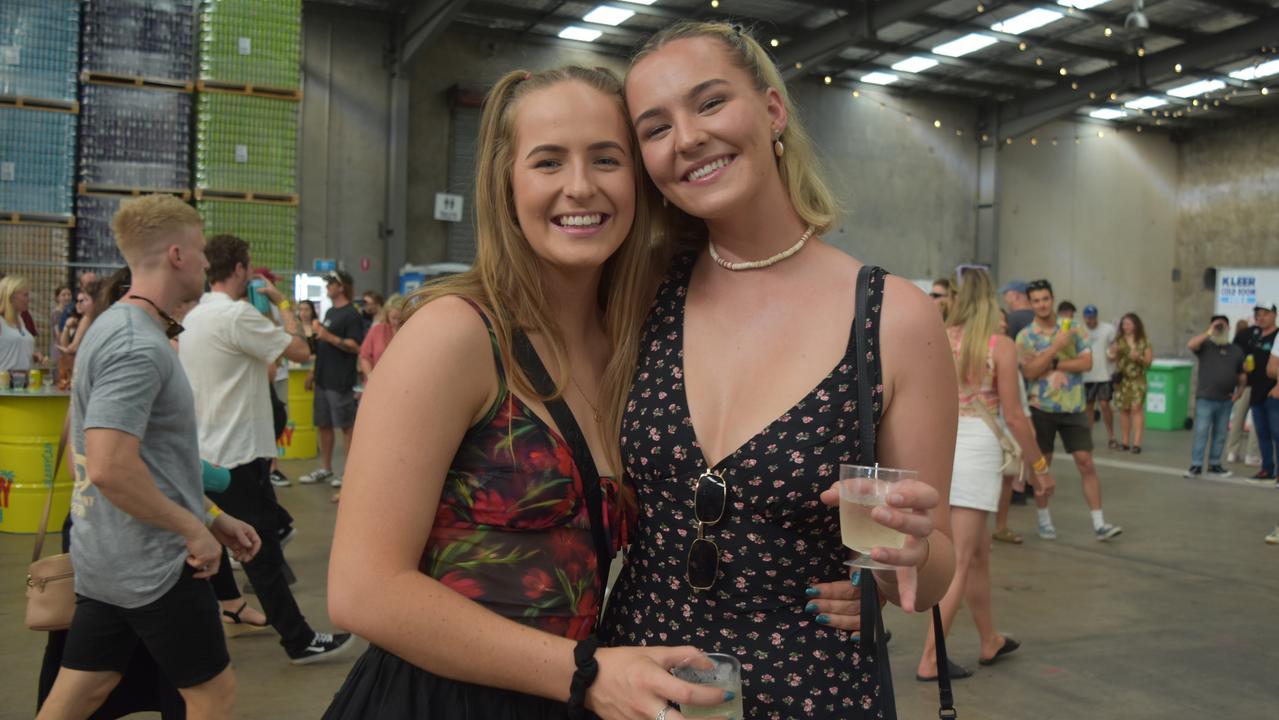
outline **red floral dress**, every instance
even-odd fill
[[[602,598],[598,596],[597,560],[581,478],[568,445],[561,436],[509,391],[497,341],[487,317],[481,312],[490,334],[499,382],[499,396],[484,418],[468,431],[449,469],[432,530],[420,563],[421,571],[502,616],[563,637],[580,640],[592,633]],[[602,478],[605,525],[615,551],[626,543],[636,520],[633,490],[612,478]]]

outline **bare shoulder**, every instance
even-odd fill
[[[941,317],[937,307],[927,295],[910,281],[890,274],[885,280],[881,326],[881,334],[884,338],[886,346],[895,341],[906,343],[926,342],[941,339],[944,334]]]
[[[459,355],[462,359],[473,359],[477,352],[489,353],[490,346],[487,328],[482,317],[475,307],[459,296],[444,296],[436,299],[418,308],[396,334],[396,341],[419,350],[429,349],[434,355],[447,356]]]

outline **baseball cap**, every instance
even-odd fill
[[[1089,305],[1085,306],[1082,313],[1086,316],[1095,316],[1099,314],[1098,308],[1094,305]]]
[[[1028,290],[1028,283],[1020,280],[1012,280],[1005,284],[999,291],[1000,295],[1011,291],[1023,294],[1027,294]]]
[[[1273,302],[1266,303],[1260,300],[1254,308],[1254,311],[1258,310],[1262,310],[1274,313],[1279,312],[1279,307]]]
[[[353,285],[353,278],[349,273],[343,270],[334,270],[324,274],[325,283],[334,282],[345,285]]]

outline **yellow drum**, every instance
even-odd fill
[[[51,530],[58,532],[69,508],[72,486],[69,447],[55,478],[53,472],[57,446],[69,404],[69,393],[49,390],[47,387],[37,392],[0,390],[0,532],[15,533],[34,533],[37,529],[50,483],[55,483],[54,501],[50,519]]]
[[[305,388],[305,381],[313,369],[309,366],[303,367],[291,367],[289,371],[287,404],[289,417],[288,426],[279,441],[277,450],[281,459],[309,459],[317,456],[317,444],[316,429],[313,423],[313,392]]]

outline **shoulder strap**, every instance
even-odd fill
[[[55,462],[49,482],[49,490],[46,498],[33,549],[32,562],[40,560],[47,531],[56,484],[56,478],[63,459],[68,441],[71,415],[71,411],[69,407],[68,409],[58,443]]]
[[[869,306],[871,302],[870,281],[873,269],[865,264],[858,273],[854,335],[858,372],[858,403],[861,462],[868,465],[876,463],[876,420],[873,408],[872,382],[868,382],[870,353],[867,332]],[[884,720],[897,720],[896,704],[882,619],[882,610],[872,572],[861,572],[859,585],[862,591],[861,620],[863,642],[873,644],[880,681],[882,697],[888,700],[882,709]],[[939,691],[939,717],[944,720],[957,717],[954,706],[939,608],[935,605],[932,609],[936,638],[936,650]]]
[[[610,565],[614,555],[605,530],[603,515],[603,495],[598,471],[588,445],[573,414],[561,396],[544,403],[569,446],[582,481],[597,558],[597,576],[602,609]],[[516,329],[513,334],[513,350],[516,360],[535,390],[544,395],[551,395],[555,390],[554,383],[527,336],[522,330]]]
[[[488,315],[477,302],[470,298],[463,296],[459,296],[475,310],[485,324],[489,336],[499,383],[499,395],[506,391],[506,375],[496,334],[491,321]]]

